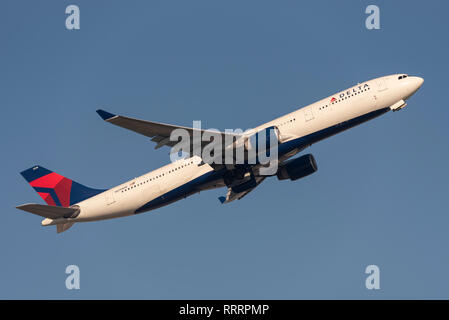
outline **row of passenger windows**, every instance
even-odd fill
[[[293,122],[293,121],[297,121],[296,120],[295,118],[290,118],[292,119],[283,122],[279,124],[278,125],[278,126],[282,126]]]
[[[331,105],[335,104],[344,100],[348,99],[353,96],[359,94],[360,94],[365,91],[369,90],[370,89],[369,87],[365,89],[357,92],[350,95],[346,96],[343,98],[336,100],[328,105],[325,105],[319,108],[319,110],[323,110]]]
[[[141,182],[133,185],[133,186],[127,188],[121,191],[122,193],[128,191],[137,187],[145,184],[149,182],[160,178],[164,176],[179,170],[189,165],[193,164],[193,161],[175,168],[168,171],[168,172],[160,174]]]

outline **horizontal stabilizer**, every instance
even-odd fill
[[[47,205],[37,204],[24,204],[17,207],[19,209],[38,215],[42,217],[51,219],[66,218],[72,217],[76,216],[80,209],[77,208],[63,207]]]

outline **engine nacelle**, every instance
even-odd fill
[[[289,160],[285,162],[279,169],[277,173],[278,180],[290,179],[293,181],[307,176],[317,171],[317,165],[315,159],[312,154],[308,154],[298,158]]]

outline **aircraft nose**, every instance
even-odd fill
[[[424,81],[424,79],[420,77],[415,76],[412,76],[408,77],[408,82],[407,87],[408,87],[406,99],[410,98],[422,85]]]
[[[414,91],[412,92],[416,92],[422,85],[424,81],[424,79],[420,77],[415,76],[411,77],[408,77],[411,79],[408,81],[412,82],[410,84],[412,88],[410,88]]]
[[[422,85],[424,81],[424,79],[420,77],[413,77],[414,79],[415,85],[417,88],[415,89],[419,89]]]

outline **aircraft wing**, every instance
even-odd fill
[[[254,186],[254,187],[239,193],[235,193],[230,186],[229,188],[228,186],[228,191],[226,197],[219,197],[219,199],[222,204],[231,202],[235,200],[239,200],[245,196],[253,190],[267,177],[263,176],[260,176],[262,177],[255,177],[256,181],[256,186]]]
[[[170,141],[170,136],[173,130],[180,129],[186,130],[192,138],[194,132],[199,132],[203,137],[203,133],[208,132],[215,135],[220,134],[222,138],[222,142],[228,141],[232,142],[242,135],[221,132],[217,132],[186,127],[143,120],[119,115],[115,115],[106,111],[100,109],[96,111],[104,121],[138,133],[148,137],[154,142],[156,143],[155,150],[163,146],[168,146],[172,147],[178,143],[178,141]],[[211,141],[202,141],[202,147],[203,147]]]

